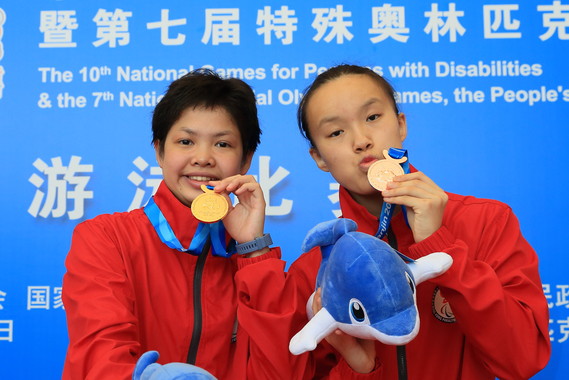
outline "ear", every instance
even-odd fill
[[[158,140],[153,143],[155,152],[156,160],[161,168],[162,168],[163,158],[164,153],[161,148],[160,145],[160,141]]]
[[[245,175],[248,171],[251,165],[252,159],[254,154],[253,152],[249,152],[244,159],[242,164],[240,173],[241,175]]]
[[[406,117],[404,113],[399,113],[398,116],[399,131],[401,142],[403,143],[406,138],[407,134],[407,128]]]
[[[309,152],[312,158],[315,162],[317,164],[318,168],[326,172],[329,172],[329,168],[328,170],[327,165],[321,156],[316,148],[310,148]]]

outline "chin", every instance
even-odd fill
[[[196,197],[191,197],[193,198],[187,198],[179,199],[181,203],[188,207],[190,207],[192,202],[195,198]]]
[[[188,190],[181,192],[175,193],[176,198],[182,203],[187,206],[189,207],[194,199],[203,192],[200,191],[202,190],[198,191],[192,189],[192,191],[188,191]]]

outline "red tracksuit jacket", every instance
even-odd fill
[[[406,346],[408,378],[412,380],[457,379],[465,380],[528,379],[545,366],[550,357],[550,343],[548,331],[548,310],[538,271],[538,259],[534,251],[522,236],[517,220],[509,207],[497,201],[448,194],[449,198],[445,211],[441,228],[422,242],[415,244],[410,228],[406,225],[402,213],[395,215],[391,224],[399,251],[414,259],[441,250],[451,255],[454,261],[450,269],[441,276],[417,285],[417,300],[421,326],[418,336]],[[323,341],[312,354],[317,377],[328,376],[332,379],[398,379],[395,347],[377,343],[376,370],[369,374],[357,374],[340,358],[334,358],[334,351]],[[321,258],[318,247],[301,256],[289,269],[289,276],[293,277],[300,289],[300,298],[306,300],[314,290],[315,280]],[[378,219],[354,201],[345,189],[340,187],[340,203],[343,216],[358,222],[359,231],[374,235],[378,228]]]
[[[288,285],[278,247],[257,258],[232,257],[228,259],[214,256],[209,253],[203,258],[169,248],[161,241],[142,209],[130,212],[102,215],[78,225],[74,231],[71,248],[66,261],[67,270],[63,283],[63,300],[67,315],[69,344],[63,375],[63,380],[106,379],[130,379],[137,359],[147,350],[157,350],[160,354],[159,363],[186,362],[192,340],[197,351],[189,356],[195,356],[195,364],[209,371],[219,379],[292,379],[297,377],[294,371],[304,371],[304,365],[296,365],[295,361],[303,359],[291,357],[288,352],[292,317],[296,303],[287,297],[295,294],[283,290]],[[188,247],[198,223],[189,209],[179,202],[162,182],[155,196],[155,200],[183,246]]]

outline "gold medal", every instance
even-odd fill
[[[191,205],[191,209],[194,216],[200,221],[208,223],[212,223],[222,219],[227,213],[229,208],[228,203],[225,197],[209,189],[204,184],[201,187],[205,194],[201,194],[194,199]]]
[[[403,175],[404,171],[400,164],[406,161],[408,157],[403,157],[399,159],[395,159],[388,155],[388,151],[384,149],[383,154],[385,159],[374,162],[369,168],[367,174],[368,180],[372,187],[380,191],[384,191],[388,182],[392,181],[395,176]]]

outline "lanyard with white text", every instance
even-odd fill
[[[381,213],[379,219],[379,223],[378,230],[375,236],[381,239],[386,235],[393,213],[394,209],[396,205],[390,204],[383,201]],[[407,157],[407,150],[403,149],[395,148],[390,148],[388,152],[389,156],[395,159],[399,159],[403,157]],[[410,169],[409,164],[409,159],[404,162],[400,164],[405,174],[409,173]],[[402,206],[402,210],[405,220],[408,225],[406,211],[404,206]]]
[[[193,255],[199,255],[201,252],[208,238],[211,238],[212,250],[213,255],[223,257],[229,257],[236,251],[231,243],[229,249],[226,248],[225,237],[225,229],[221,221],[214,223],[205,223],[199,222],[198,226],[194,235],[188,248],[184,248],[175,235],[170,225],[152,197],[144,208],[144,211],[160,238],[162,242],[171,248],[176,249],[182,252],[188,252]]]

